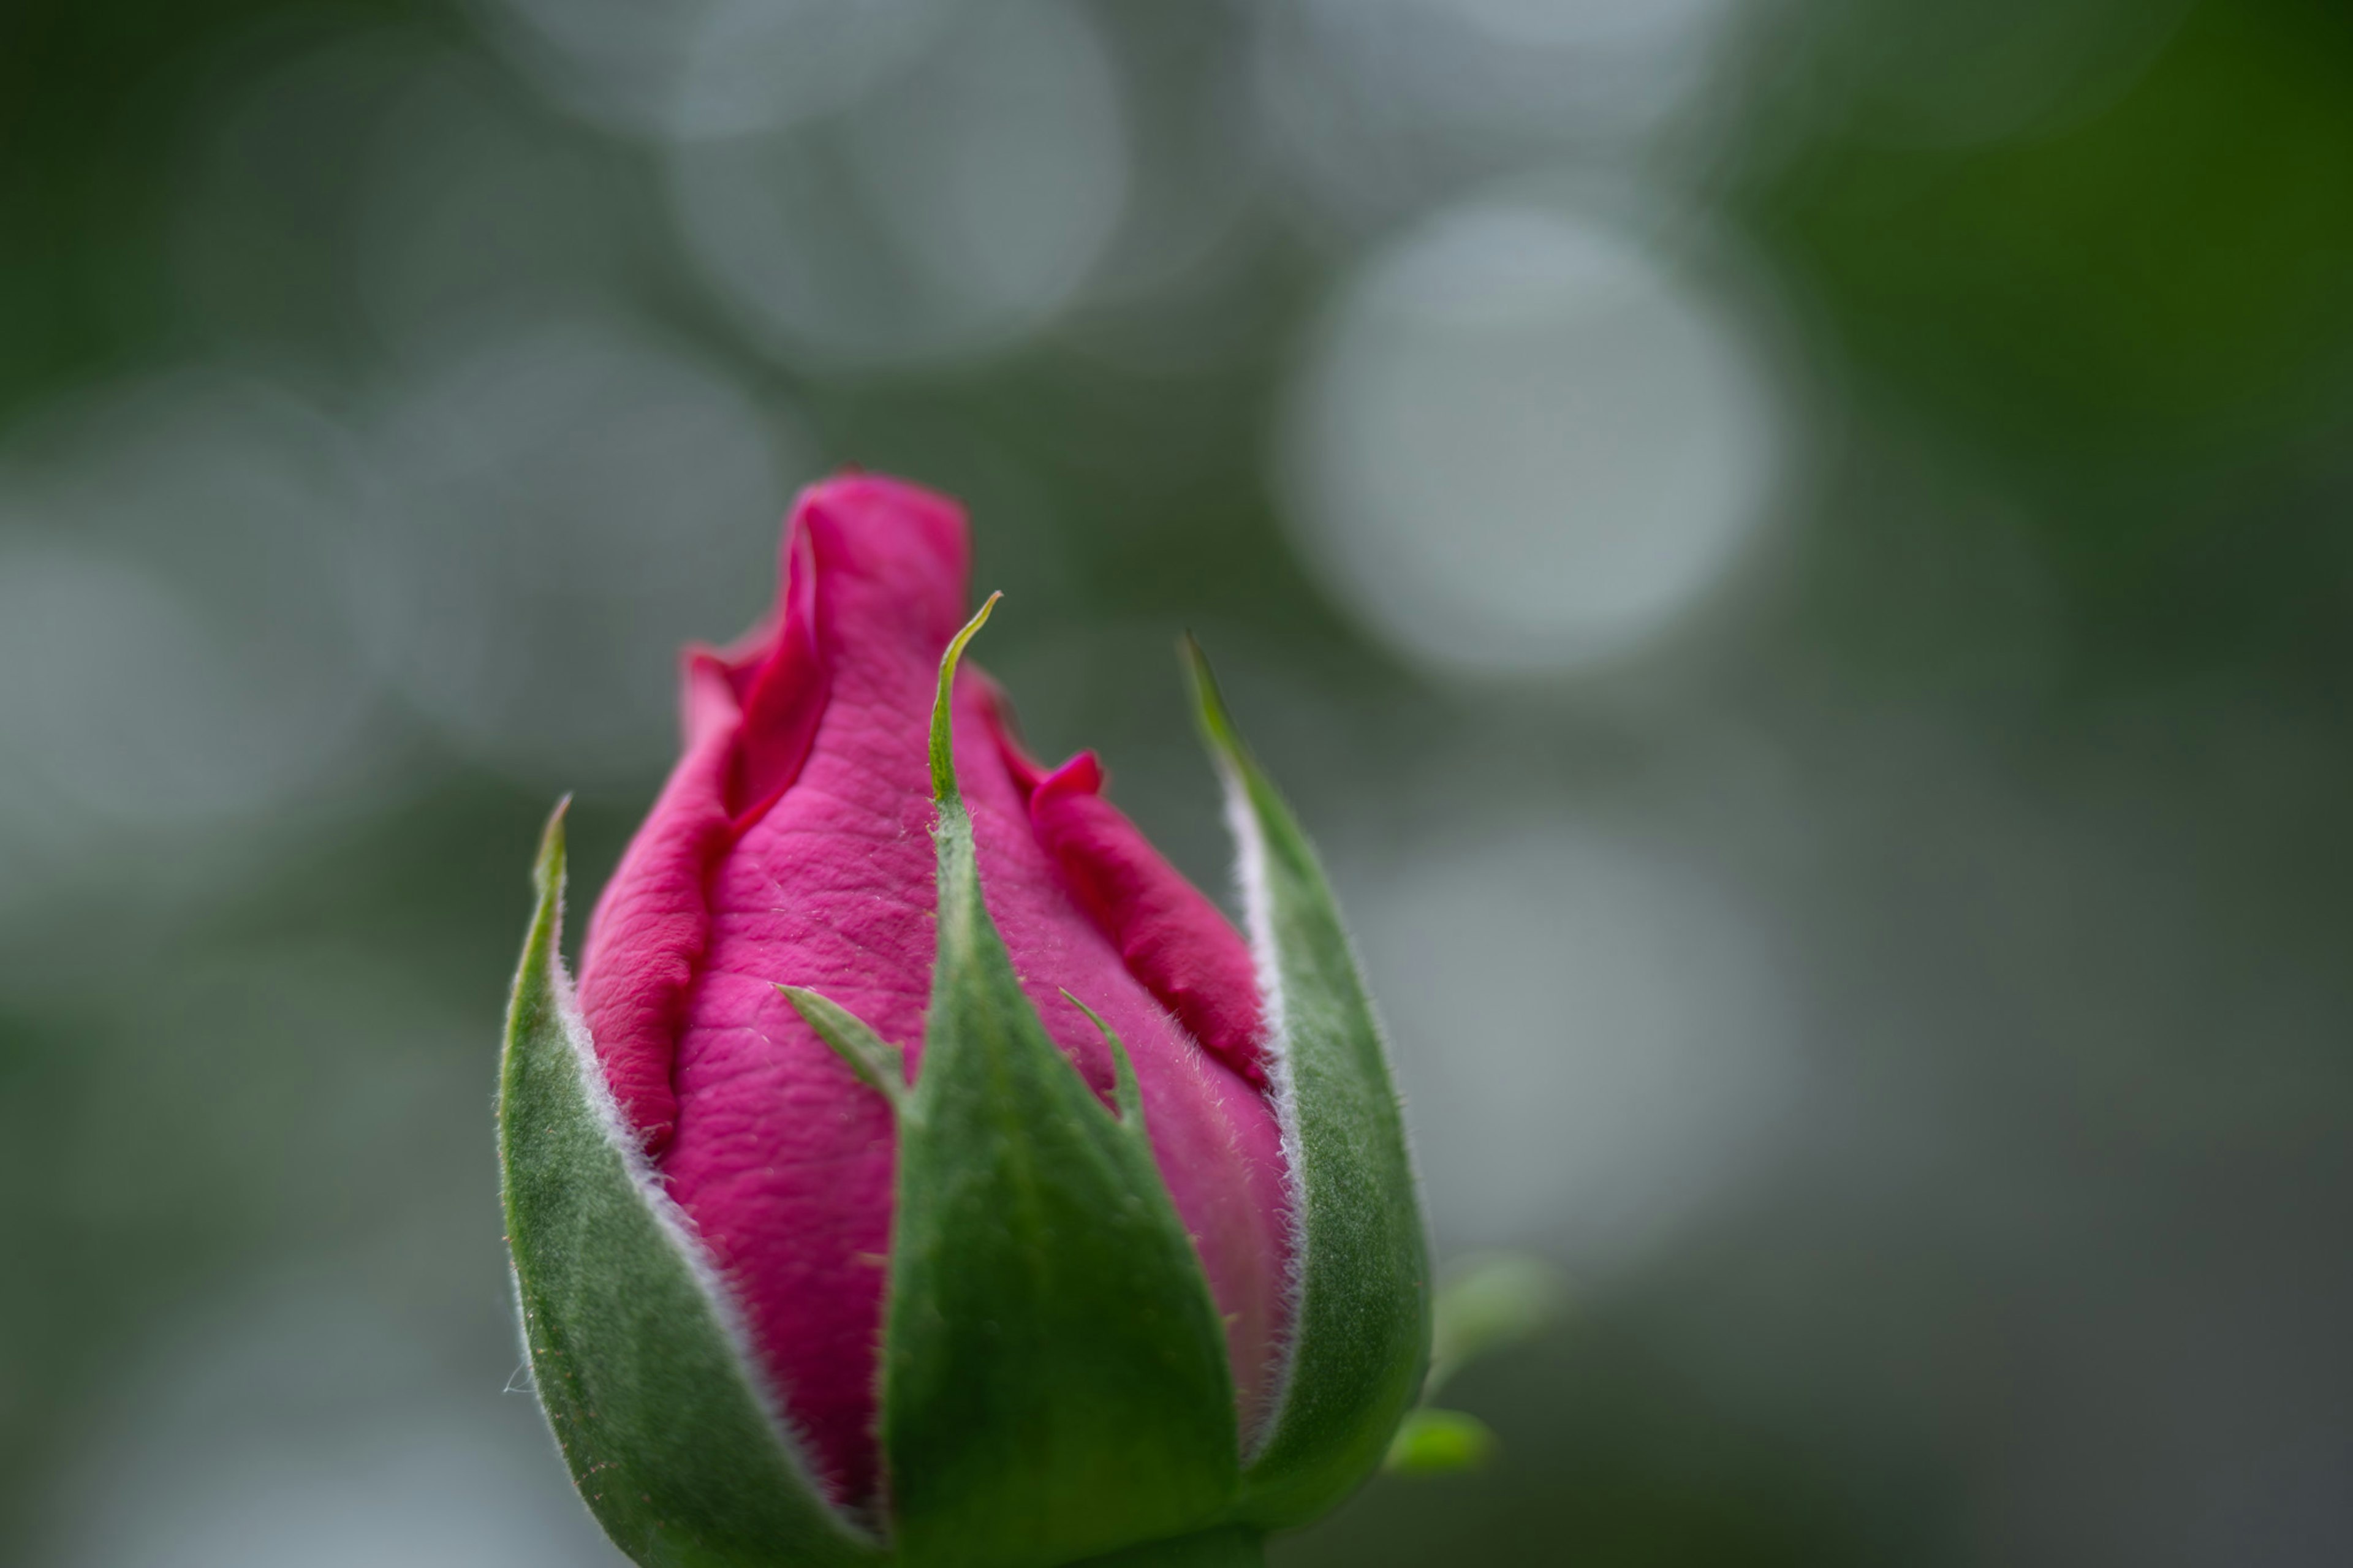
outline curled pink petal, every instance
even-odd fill
[[[827,669],[818,657],[816,601],[818,574],[810,530],[799,517],[788,527],[785,552],[782,620],[774,636],[727,666],[730,682],[743,708],[729,787],[729,805],[739,828],[767,807],[795,782],[813,743],[828,695]]]
[[[1075,898],[1116,948],[1129,970],[1201,1046],[1259,1089],[1267,1086],[1260,1054],[1262,1030],[1254,962],[1250,951],[1213,903],[1162,858],[1131,820],[1100,795],[1105,776],[1093,752],[1082,752],[1039,782],[1029,801],[1032,826]]]

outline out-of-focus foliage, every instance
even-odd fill
[[[1566,1302],[1566,1285],[1557,1268],[1536,1255],[1487,1252],[1459,1260],[1450,1267],[1433,1300],[1431,1355],[1421,1391],[1422,1404],[1409,1414],[1395,1434],[1384,1464],[1389,1473],[1423,1477],[1452,1474],[1482,1467],[1493,1459],[1496,1443],[1493,1430],[1475,1415],[1430,1404],[1463,1367],[1486,1355],[1516,1347],[1543,1333],[1558,1321]]]
[[[1440,1254],[1531,1249],[1578,1280],[1573,1318],[1451,1378],[1444,1400],[1496,1434],[1484,1469],[1372,1487],[1279,1552],[1288,1563],[2322,1563],[2353,1557],[2349,1214],[2353,1200],[2353,21],[2316,0],[1303,0],[826,4],[821,0],[17,0],[0,10],[0,1556],[66,1565],[609,1563],[518,1391],[488,1106],[504,971],[530,905],[520,867],[551,799],[574,788],[575,887],[596,887],[669,760],[670,648],[733,635],[766,598],[776,518],[795,485],[843,461],[911,473],[974,503],[980,585],[1018,605],[987,653],[1042,753],[1101,747],[1119,801],[1211,887],[1224,846],[1169,650],[1186,625],[1218,647],[1235,708],[1325,854],[1387,1019]]]
[[[1826,54],[1847,79],[1778,111],[1812,120],[1802,146],[1760,174],[1761,228],[1803,270],[1853,359],[1973,431],[2044,463],[2084,461],[2170,473],[2334,416],[2353,378],[2353,305],[2340,283],[2353,261],[2353,18],[2306,0],[2117,7],[2065,0],[2049,9],[2058,28],[2073,18],[2084,58],[2002,124],[1937,127],[1919,98],[1970,92],[1955,51],[1990,77],[1978,89],[1999,93],[2006,76],[2069,65],[2033,17],[1966,20],[1928,4],[1868,10]]]
[[[1496,1443],[1492,1430],[1477,1417],[1464,1412],[1424,1405],[1409,1411],[1396,1432],[1383,1465],[1387,1474],[1419,1477],[1455,1474],[1481,1468],[1492,1459]]]
[[[1526,1254],[1499,1253],[1472,1256],[1451,1265],[1434,1300],[1430,1363],[1425,1384],[1426,1395],[1441,1390],[1461,1369],[1481,1357],[1521,1344],[1555,1325],[1565,1309],[1567,1290],[1557,1268],[1540,1258]]]

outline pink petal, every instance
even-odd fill
[[[1163,858],[1129,818],[1099,795],[1105,777],[1093,752],[1082,752],[1040,781],[1029,799],[1029,816],[1039,841],[1058,866],[1071,892],[1117,949],[1128,969],[1200,1045],[1260,1090],[1267,1086],[1260,1054],[1262,1030],[1254,961],[1247,945],[1212,902]]]

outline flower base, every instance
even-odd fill
[[[1142,1545],[1086,1561],[1072,1568],[1263,1568],[1263,1534],[1246,1528],[1229,1528]]]

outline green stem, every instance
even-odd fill
[[[1075,1564],[1072,1568],[1263,1568],[1263,1536],[1258,1531],[1234,1526],[1186,1537],[1143,1544]]]

